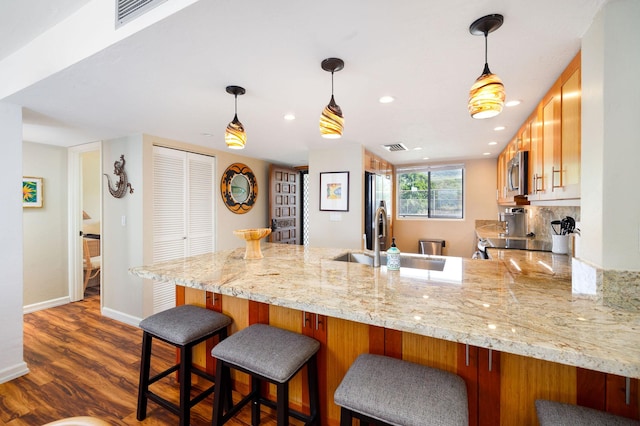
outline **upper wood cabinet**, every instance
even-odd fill
[[[501,155],[506,154],[506,162],[515,148],[529,151],[528,202],[563,200],[575,200],[580,198],[581,119],[581,78],[580,65],[581,57],[579,52],[563,72],[519,130],[514,139],[505,149]],[[498,158],[498,177],[505,173],[506,163]],[[498,196],[499,204],[510,204],[514,201]],[[498,191],[500,195],[501,187],[499,181]]]
[[[383,159],[368,151],[365,151],[364,160],[364,167],[365,171],[381,175],[392,175],[394,169],[392,164]]]

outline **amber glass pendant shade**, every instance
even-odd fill
[[[472,118],[477,119],[484,119],[494,117],[501,113],[504,106],[506,96],[504,86],[500,78],[489,70],[487,59],[487,41],[488,33],[495,31],[503,24],[504,19],[502,15],[498,14],[491,14],[478,19],[472,23],[469,29],[470,33],[474,35],[483,35],[485,42],[485,63],[483,72],[481,76],[477,78],[470,90],[468,104],[468,109]]]
[[[246,144],[246,133],[244,127],[237,117],[237,96],[245,94],[245,89],[238,86],[227,86],[226,89],[227,93],[234,95],[235,101],[234,118],[227,126],[225,134],[225,141],[228,148],[233,149],[243,149]]]
[[[475,82],[471,88],[469,96],[468,107],[471,117],[478,119],[490,118],[500,114],[503,108],[506,96],[503,83],[497,75],[490,72],[486,66],[485,71]]]
[[[229,123],[226,129],[225,136],[225,141],[228,148],[233,149],[244,149],[246,142],[246,134],[242,123],[238,120],[237,115],[235,115],[233,121]]]
[[[336,139],[341,137],[344,129],[344,120],[341,109],[335,102],[333,95],[332,96],[330,102],[323,110],[320,119],[320,133],[323,138],[332,139]]]
[[[344,128],[344,119],[341,108],[336,104],[333,93],[333,76],[334,72],[342,70],[344,67],[344,61],[338,58],[327,58],[321,62],[322,69],[331,73],[332,92],[330,102],[323,110],[320,117],[319,124],[320,133],[323,138],[330,139],[337,139],[342,136]]]

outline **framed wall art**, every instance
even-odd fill
[[[345,171],[346,172],[326,172],[320,173],[320,211],[349,211],[349,172]]]
[[[39,208],[43,207],[43,178],[39,177],[23,177],[22,189],[23,197],[23,207],[34,208]]]

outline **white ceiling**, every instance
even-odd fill
[[[307,164],[308,150],[357,143],[395,164],[429,161],[444,161],[496,157],[580,47],[580,39],[605,0],[403,0],[394,2],[379,0],[325,0],[321,2],[294,0],[201,0],[166,19],[46,79],[6,98],[24,107],[24,140],[67,146],[136,133],[145,133],[224,150],[224,129],[233,116],[233,96],[224,92],[227,85],[242,85],[248,93],[238,98],[238,116],[248,134],[247,148],[241,154],[291,166]],[[0,0],[0,59],[25,45],[28,41],[90,0]],[[522,100],[519,107],[507,108],[497,117],[485,120],[472,120],[466,109],[468,91],[484,66],[484,39],[470,34],[467,28],[476,18],[493,13],[503,14],[506,22],[488,38],[488,59],[491,70],[503,79],[508,99]],[[335,98],[345,114],[344,138],[330,142],[319,136],[318,119],[331,94],[331,75],[320,68],[322,59],[335,56],[345,60],[345,69],[335,74]],[[380,145],[403,142],[411,151],[388,153]],[[382,94],[396,97],[391,105],[377,102]],[[284,113],[295,113],[295,121],[284,121]],[[492,130],[500,124],[508,127],[502,132]]]

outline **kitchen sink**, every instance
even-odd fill
[[[419,269],[439,271],[443,271],[447,259],[424,256],[400,254],[401,267]],[[365,264],[372,266],[373,264],[373,256],[365,253],[350,253],[341,254],[333,259],[337,261]],[[386,265],[386,253],[381,253],[380,261],[381,265]]]

